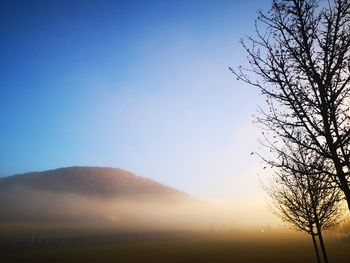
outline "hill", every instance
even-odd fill
[[[0,179],[0,222],[29,221],[45,222],[50,221],[82,221],[87,222],[104,220],[117,222],[121,224],[127,222],[149,222],[154,220],[155,215],[159,216],[159,209],[164,213],[170,213],[164,208],[175,207],[191,201],[190,197],[185,193],[150,179],[138,176],[124,170],[115,168],[87,167],[70,167],[40,172],[33,172],[6,177]]]
[[[145,177],[137,176],[130,172],[116,168],[92,167],[70,167],[40,172],[33,172],[0,178],[0,192],[21,187],[29,188],[33,190],[38,190],[64,194],[76,194],[93,197],[97,196],[109,198],[116,197],[140,197],[145,198],[157,196],[163,200],[165,196],[180,200],[189,198],[188,195],[175,189]]]

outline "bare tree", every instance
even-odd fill
[[[316,254],[317,262],[321,262],[316,238],[317,236],[320,245],[324,262],[328,262],[328,258],[322,233],[325,230],[332,228],[338,224],[342,217],[341,200],[341,193],[339,188],[335,188],[327,183],[328,179],[327,175],[318,173],[319,167],[324,165],[323,160],[320,160],[317,156],[306,153],[301,148],[297,149],[293,149],[286,147],[280,157],[281,162],[271,184],[264,188],[271,198],[273,204],[272,209],[276,215],[280,217],[283,221],[292,225],[295,229],[304,231],[311,235],[314,248]],[[309,168],[314,166],[316,170]]]
[[[248,37],[246,41],[241,41],[248,55],[249,67],[245,68],[240,67],[236,70],[231,70],[239,79],[257,87],[266,97],[268,105],[267,109],[261,109],[261,113],[257,119],[264,129],[268,130],[273,134],[268,138],[268,144],[272,143],[271,138],[276,136],[281,150],[285,141],[301,148],[309,154],[317,155],[325,161],[324,171],[319,171],[331,178],[333,183],[343,191],[350,210],[350,190],[349,186],[350,178],[350,81],[350,0],[319,1],[315,0],[273,0],[272,9],[266,14],[260,11],[256,26],[256,37]]]

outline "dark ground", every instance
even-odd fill
[[[94,229],[81,227],[43,226],[27,226],[1,225],[0,230],[0,262],[47,262],[51,263],[60,262],[140,262],[224,262],[285,262],[315,262],[312,246],[308,236],[291,233],[283,233],[275,231],[260,233],[256,231],[237,231],[171,232],[113,232],[109,229]],[[328,247],[330,262],[341,263],[350,262],[350,240],[341,239],[335,235],[327,235],[326,240]]]

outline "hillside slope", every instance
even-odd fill
[[[70,167],[40,172],[34,172],[0,178],[0,191],[22,187],[58,193],[70,193],[88,196],[113,197],[122,197],[120,196],[134,197],[138,196],[145,197],[157,197],[171,196],[179,199],[188,198],[187,194],[181,192],[150,179],[138,176],[124,170],[116,168],[88,167]]]
[[[92,221],[114,220],[120,222],[134,222],[138,224],[146,221],[151,222],[165,214],[169,214],[172,208],[191,202],[191,198],[185,193],[146,178],[137,176],[122,169],[91,167],[70,167],[41,172],[34,172],[11,176],[0,179],[0,222],[29,221],[45,222],[50,221],[79,221],[83,222]]]

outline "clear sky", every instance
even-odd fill
[[[119,167],[156,180],[187,192],[197,197],[226,198],[233,200],[255,198],[262,195],[258,178],[259,160],[249,153],[257,149],[257,131],[252,124],[252,116],[263,99],[256,89],[237,81],[227,68],[244,63],[245,56],[238,40],[246,34],[253,34],[257,9],[267,10],[271,2],[262,0],[178,1],[27,1],[0,1],[0,116],[1,120],[0,139],[0,175],[5,176],[23,172],[43,170],[75,165]]]

